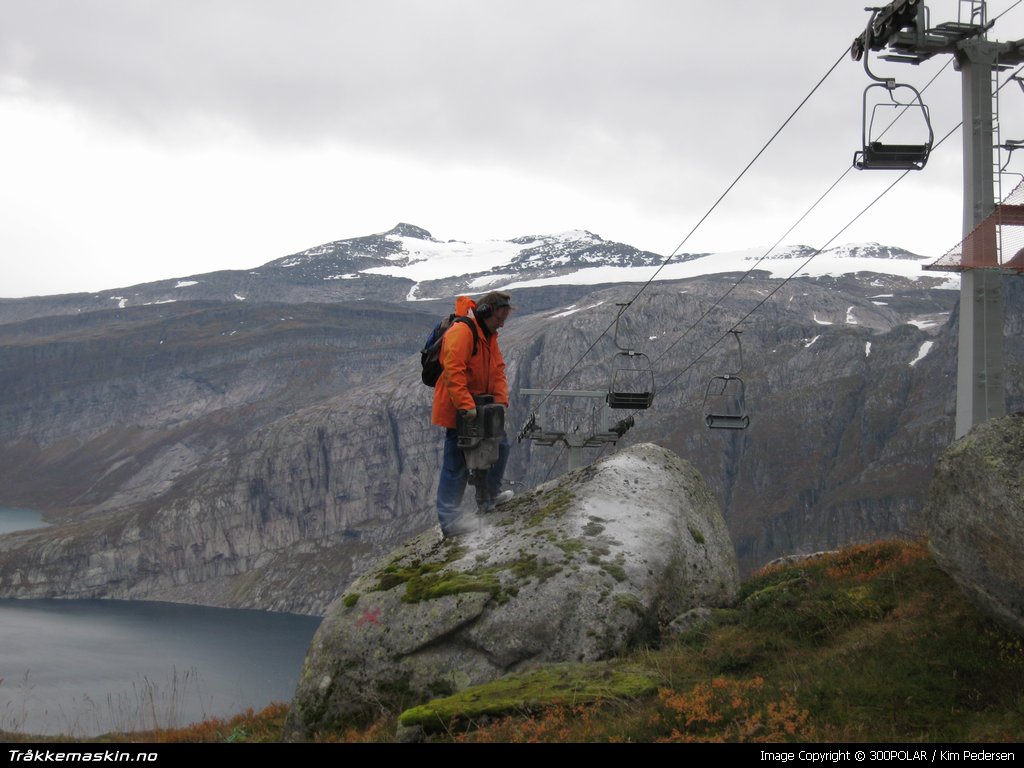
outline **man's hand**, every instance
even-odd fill
[[[468,421],[475,421],[477,416],[477,412],[476,408],[473,408],[462,412],[463,418]]]

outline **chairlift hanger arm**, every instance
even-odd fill
[[[887,46],[891,38],[909,27],[922,31],[925,26],[924,20],[925,6],[921,0],[894,0],[884,7],[869,7],[864,10],[872,10],[872,16],[864,32],[854,39],[850,49],[851,57],[856,61],[860,60],[867,50],[881,50]]]
[[[632,303],[630,300],[630,302],[620,303],[616,304],[619,308],[614,321],[614,331],[613,342],[618,349],[624,353],[632,354],[634,352],[630,348],[622,346],[619,342],[619,320]]]
[[[743,332],[734,328],[729,331],[734,337],[737,343],[738,349],[738,365],[735,374],[736,376],[743,370],[743,361],[742,344],[740,334]]]
[[[928,11],[923,0],[894,0],[884,7],[865,9],[873,11],[872,19],[865,31],[856,37],[850,47],[851,58],[857,62],[870,50],[878,51],[889,50],[881,58],[906,63],[919,64],[938,54],[955,54],[963,41],[981,36],[994,26],[995,20],[978,23],[944,22],[933,28],[929,28]]]

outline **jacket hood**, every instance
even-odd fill
[[[471,310],[476,309],[476,303],[470,296],[458,296],[456,299],[455,311],[456,315],[463,316],[468,316]]]

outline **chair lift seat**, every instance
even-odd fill
[[[748,415],[720,414],[708,414],[705,418],[705,422],[708,427],[714,429],[746,429],[749,425],[750,420]]]
[[[623,361],[621,365],[614,368],[606,396],[606,402],[610,409],[623,409],[646,410],[653,404],[655,386],[654,375],[649,359],[644,353],[620,348],[620,352],[616,356],[617,360]]]
[[[705,392],[704,405],[706,411],[705,420],[706,426],[712,429],[746,429],[751,421],[746,413],[745,398],[745,386],[742,379],[734,374],[724,374],[712,378],[709,382]],[[726,406],[727,413],[719,413],[709,408],[709,398],[713,398],[712,402],[718,402],[720,408],[726,400],[732,407]],[[721,382],[721,390],[716,394],[712,395],[712,387],[716,382]],[[727,390],[731,393],[726,397]]]
[[[653,401],[653,393],[649,392],[621,392],[611,391],[606,396],[606,401],[609,407],[613,409],[630,409],[641,410],[648,409],[651,405]]]
[[[858,169],[920,170],[924,168],[930,153],[930,144],[892,144],[888,145],[875,141],[866,145],[863,151],[855,153],[854,166]]]

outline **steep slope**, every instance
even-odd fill
[[[435,318],[420,306],[360,304],[233,304],[183,302],[167,305],[129,308],[0,325],[0,484],[3,504],[49,510],[58,515],[86,509],[93,513],[157,497],[215,453],[229,451],[234,443],[264,424],[379,376],[415,351],[422,328]]]
[[[623,319],[620,337],[656,360],[658,391],[653,409],[640,414],[621,444],[649,440],[666,446],[695,465],[718,495],[744,570],[781,555],[914,530],[932,464],[952,435],[955,322],[948,322],[958,294],[925,288],[911,279],[880,275],[794,280],[785,286],[743,325],[743,373],[752,425],[746,432],[721,434],[704,428],[702,402],[710,376],[735,369],[736,350],[714,342],[779,284],[763,277],[748,279],[722,300],[732,281],[724,276],[653,284]],[[439,434],[429,424],[429,392],[417,381],[416,334],[400,342],[410,350],[395,366],[347,389],[309,376],[310,398],[284,397],[289,406],[246,425],[242,434],[224,440],[157,497],[111,510],[100,502],[84,517],[53,530],[0,538],[0,593],[9,596],[47,595],[140,597],[318,612],[383,549],[433,523],[433,495],[440,452]],[[633,295],[634,286],[517,290],[516,304],[525,307],[502,333],[513,391],[510,421],[518,429],[538,402],[517,394],[523,387],[606,388],[614,346],[606,336],[565,379],[560,378],[611,324],[617,303]],[[564,453],[525,441],[514,446],[508,480],[532,487],[564,469]],[[537,414],[546,424],[589,429],[591,413],[574,413],[565,399],[551,398]],[[1019,338],[1011,339],[1008,354],[1017,372],[1024,355]],[[1009,290],[1007,306],[1020,307],[1021,291]],[[693,333],[685,333],[717,301],[718,305]],[[1010,406],[1022,402],[1019,384],[1014,384]]]

